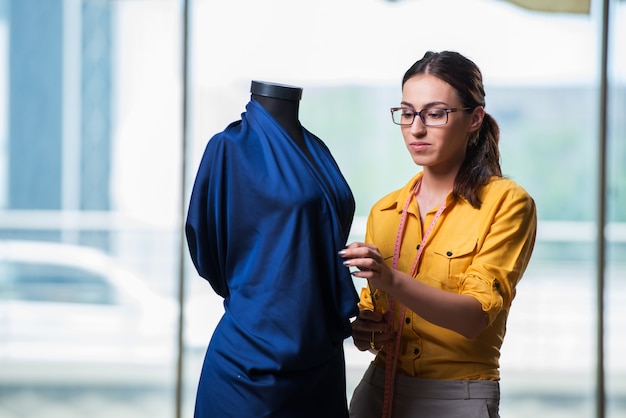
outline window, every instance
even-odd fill
[[[496,0],[318,0],[310,2],[242,0],[223,2],[189,1],[189,27],[185,27],[179,0],[0,0],[0,365],[0,414],[40,415],[49,410],[69,418],[103,414],[153,418],[191,415],[204,351],[223,310],[221,300],[192,269],[180,228],[193,179],[206,142],[244,112],[252,79],[302,86],[301,122],[328,145],[355,194],[357,209],[350,240],[363,239],[368,210],[379,197],[403,184],[416,170],[387,109],[398,105],[401,75],[426,50],[456,49],[475,60],[483,70],[487,91],[487,109],[500,124],[503,172],[525,187],[537,201],[540,225],[536,251],[513,304],[502,355],[502,417],[550,416],[589,417],[599,413],[595,390],[598,359],[605,360],[606,417],[625,417],[626,340],[623,336],[626,300],[626,211],[626,145],[626,90],[625,1],[610,0],[606,167],[599,166],[601,4],[592,1],[590,14],[541,13]],[[604,353],[597,352],[598,178],[602,168],[607,173],[606,263]],[[88,254],[46,249],[40,258],[11,256],[4,243],[69,245],[90,250]],[[346,339],[348,398],[372,356],[357,351]],[[177,311],[179,280],[184,280],[184,334],[178,348]],[[392,41],[399,30],[412,40],[401,44]],[[183,360],[180,382],[176,377],[179,350]],[[185,28],[189,37],[188,55],[182,49]],[[185,278],[179,278],[179,263],[184,263]]]

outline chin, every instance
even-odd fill
[[[413,162],[417,165],[422,166],[428,166],[429,164],[429,163],[428,159],[419,156],[415,156],[415,154],[412,158]]]

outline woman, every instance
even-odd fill
[[[391,109],[393,121],[400,126],[406,146],[415,164],[424,167],[405,186],[385,196],[374,205],[369,215],[365,243],[353,243],[340,252],[346,266],[357,268],[352,275],[368,280],[368,287],[361,292],[360,314],[353,324],[353,340],[359,351],[370,350],[377,354],[352,396],[349,415],[360,418],[388,416],[399,417],[499,417],[499,355],[506,328],[507,315],[518,283],[531,257],[536,233],[536,208],[533,200],[523,188],[502,176],[499,160],[499,129],[495,120],[486,112],[481,71],[473,62],[456,52],[445,51],[440,53],[428,52],[407,71],[402,81],[402,100],[399,107]]]

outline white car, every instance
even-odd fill
[[[158,295],[145,282],[121,267],[114,259],[99,251],[80,246],[30,241],[0,241],[0,384],[100,384],[155,385],[174,382],[176,358],[177,313],[175,300]]]

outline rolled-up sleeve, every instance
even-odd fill
[[[532,198],[521,188],[515,188],[501,195],[501,199],[484,207],[491,220],[485,234],[480,241],[475,255],[468,269],[458,275],[459,283],[458,293],[469,295],[477,299],[481,304],[483,310],[488,314],[490,324],[502,309],[509,309],[516,292],[516,287],[529,262],[535,242],[537,221],[535,204]]]

